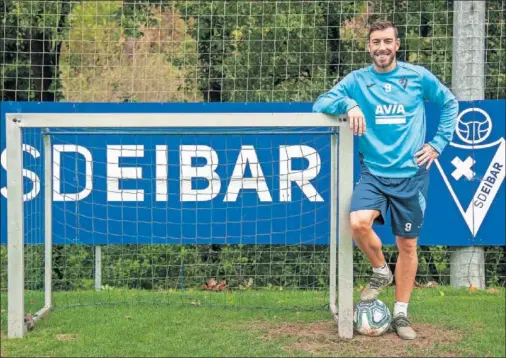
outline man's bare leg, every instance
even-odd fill
[[[379,294],[382,289],[392,283],[393,276],[386,263],[382,250],[382,245],[381,241],[372,228],[374,220],[380,213],[376,210],[359,210],[361,211],[352,212],[350,216],[352,235],[357,245],[364,253],[368,258],[373,268],[373,274],[366,288],[361,292],[361,301],[372,301],[377,299]]]
[[[408,303],[413,289],[418,266],[417,243],[417,238],[408,238],[396,237],[396,241],[399,252],[399,254],[396,265],[395,274],[396,288],[395,297],[396,301]]]
[[[394,312],[394,325],[400,337],[404,339],[412,339],[416,338],[416,333],[411,327],[408,319],[407,308],[414,285],[418,266],[417,243],[417,238],[410,238],[396,237],[396,241],[399,253],[395,271],[395,278],[396,284]]]
[[[373,223],[380,213],[376,210],[361,210],[350,213],[350,219],[353,238],[357,245],[364,253],[368,258],[373,267],[380,267],[386,262],[382,250],[382,242],[372,228]]]

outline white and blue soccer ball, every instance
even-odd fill
[[[360,301],[355,305],[354,312],[354,329],[360,334],[368,336],[379,336],[387,332],[391,326],[392,317],[391,313],[387,306],[381,300],[377,300],[373,301]]]

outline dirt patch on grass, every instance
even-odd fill
[[[56,337],[57,340],[60,341],[69,341],[74,340],[78,338],[78,336],[74,334],[57,334]]]
[[[417,331],[417,339],[410,341],[400,339],[393,331],[378,337],[368,337],[355,334],[353,340],[343,340],[338,337],[336,326],[332,321],[325,321],[308,324],[300,323],[288,323],[275,326],[268,326],[268,323],[257,323],[248,325],[248,329],[261,331],[261,339],[272,341],[287,341],[292,342],[282,347],[288,353],[293,353],[297,351],[313,355],[334,356],[377,356],[389,357],[410,356],[427,356],[433,354],[440,356],[454,357],[460,354],[452,350],[461,339],[464,332],[453,330],[442,329],[432,325],[422,324],[413,324],[413,328]]]

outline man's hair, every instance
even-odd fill
[[[395,39],[399,38],[398,37],[398,31],[394,23],[390,21],[384,20],[379,20],[370,25],[368,35],[368,39],[370,39],[370,36],[372,32],[389,28],[393,28],[394,29]]]

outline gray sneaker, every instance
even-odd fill
[[[390,270],[388,274],[373,273],[369,283],[366,287],[361,293],[360,300],[363,301],[373,301],[377,299],[381,290],[390,285],[393,281],[394,276]]]
[[[399,337],[405,340],[412,340],[416,338],[416,333],[411,326],[411,324],[407,317],[404,316],[404,314],[399,314],[399,315],[393,318],[391,325],[394,330],[395,330]]]

